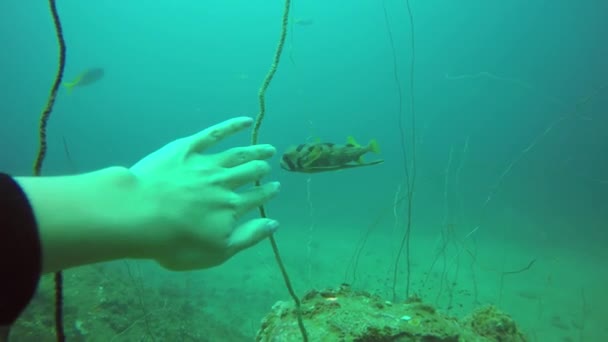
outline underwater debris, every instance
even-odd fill
[[[490,306],[478,309],[474,313],[462,320],[442,314],[430,305],[418,300],[407,303],[392,303],[388,305],[384,299],[363,291],[355,291],[345,285],[335,289],[329,289],[320,291],[312,290],[303,297],[301,305],[303,318],[311,341],[356,341],[360,342],[387,341],[425,341],[450,342],[465,341],[488,342],[492,341],[523,342],[525,338],[511,318],[494,307]],[[294,305],[289,302],[279,301],[272,308],[271,312],[264,318],[256,337],[257,342],[282,341],[299,341],[300,334],[295,321]]]

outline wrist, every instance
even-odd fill
[[[17,177],[16,179],[26,194],[31,205],[38,225],[42,248],[42,261],[44,273],[85,264],[139,256],[141,248],[136,235],[137,229],[146,219],[147,210],[140,205],[146,202],[139,198],[137,178],[127,169],[122,167],[113,167],[78,175],[51,177]]]

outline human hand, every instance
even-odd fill
[[[149,206],[142,210],[144,217],[148,211],[152,213],[148,223],[137,232],[140,237],[143,257],[155,259],[164,267],[174,270],[199,269],[219,265],[238,252],[255,244],[272,234],[279,225],[276,221],[269,219],[254,219],[238,225],[237,221],[247,212],[262,205],[277,194],[279,189],[279,182],[268,183],[237,193],[237,189],[259,180],[270,172],[270,165],[264,160],[274,155],[276,149],[268,144],[234,148],[215,154],[202,154],[205,150],[226,137],[251,126],[253,119],[245,117],[239,117],[217,124],[194,135],[173,141],[135,164],[129,169],[136,177],[142,196],[141,202],[146,202]]]

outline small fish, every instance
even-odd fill
[[[308,18],[297,18],[293,20],[293,22],[295,25],[304,26],[309,26],[313,24],[313,20]]]
[[[84,71],[80,74],[71,82],[64,82],[64,85],[67,89],[70,94],[74,87],[78,87],[87,86],[97,82],[103,78],[105,73],[103,68],[92,68]]]
[[[346,145],[323,142],[301,144],[296,147],[289,148],[283,155],[281,161],[281,167],[287,171],[305,173],[314,173],[338,170],[380,164],[384,160],[378,160],[370,162],[365,162],[362,156],[369,152],[379,153],[380,151],[377,141],[373,140],[366,146],[362,146],[357,143],[353,137],[348,137]]]

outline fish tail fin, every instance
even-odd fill
[[[353,136],[348,136],[347,139],[347,143],[356,147],[359,147],[360,145],[355,139]]]
[[[62,84],[66,87],[68,94],[68,95],[71,94],[71,93],[73,89],[76,84],[75,82],[66,82]]]
[[[377,139],[372,139],[368,145],[371,152],[376,153],[380,153],[380,148],[378,142],[375,140]]]

